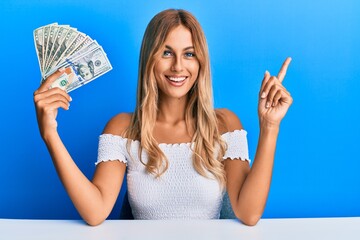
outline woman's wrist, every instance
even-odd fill
[[[260,122],[260,131],[261,133],[265,133],[278,134],[280,128],[280,124],[267,122],[268,121],[263,121],[265,122]]]
[[[49,144],[53,138],[54,139],[56,137],[58,137],[58,133],[57,130],[50,130],[52,131],[47,131],[42,134],[42,138],[45,143],[45,144]]]

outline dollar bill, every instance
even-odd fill
[[[94,40],[92,39],[88,36],[80,45],[76,47],[72,53],[73,54],[77,53],[78,52],[82,49],[91,44],[91,42],[92,44]]]
[[[54,42],[57,36],[57,34],[60,28],[58,25],[54,25],[50,26],[50,32],[47,41],[46,51],[44,59],[46,59],[45,63],[44,65],[46,69],[48,59],[51,55],[50,54],[54,44]]]
[[[69,59],[71,60],[72,59],[77,58],[82,55],[88,53],[86,52],[91,52],[92,50],[97,48],[100,47],[100,46],[95,39],[85,45],[81,46],[81,48],[76,49],[73,53]]]
[[[52,23],[54,24],[51,24],[44,26],[43,35],[43,44],[42,53],[43,59],[42,64],[42,68],[44,71],[45,65],[44,67],[46,60],[46,56],[48,40],[51,26],[56,25],[58,24],[56,23]]]
[[[102,48],[103,47],[99,47],[90,51],[89,51],[82,55],[77,58],[70,60],[69,58],[66,62],[67,64],[63,66],[65,68],[65,72],[57,79],[54,82],[51,86],[51,88],[58,87],[68,92],[72,91],[90,82],[104,74],[112,69],[110,62]]]
[[[40,70],[43,71],[42,67],[43,55],[43,29],[42,27],[34,30],[34,37],[35,49],[37,54]]]
[[[61,76],[50,86],[53,87],[59,87],[69,92],[74,90],[87,83],[92,81],[112,69],[112,67],[103,49],[96,40],[94,40],[85,34],[80,32],[75,28],[73,28],[68,25],[58,25],[58,23],[53,23],[48,25],[35,29],[33,34],[34,36],[35,49],[38,57],[38,60],[42,77],[41,84],[49,76],[60,68],[65,68],[65,70]]]

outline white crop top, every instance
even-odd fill
[[[128,139],[123,137],[109,134],[101,134],[99,140],[98,159],[96,163],[117,160],[127,164],[127,181],[129,202],[131,206],[133,215],[135,219],[218,219],[220,215],[223,193],[217,180],[208,178],[202,176],[193,168],[192,157],[191,143],[166,144],[164,143],[159,144],[160,149],[163,151],[169,162],[169,166],[166,172],[159,178],[155,178],[155,176],[146,172],[146,168],[140,161],[138,157],[138,150],[141,142],[132,139],[130,148],[131,154],[131,158],[127,151],[126,144]],[[244,130],[236,130],[222,135],[223,140],[227,143],[227,150],[223,158],[246,160],[250,162],[248,154],[247,132]],[[142,152],[142,161],[147,163],[147,155],[145,151]]]

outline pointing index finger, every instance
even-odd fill
[[[287,69],[292,59],[290,58],[292,57],[287,57],[282,66],[278,74],[278,78],[281,83],[283,81],[287,71]]]

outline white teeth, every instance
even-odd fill
[[[168,77],[169,80],[176,82],[180,82],[186,79],[186,77]]]

